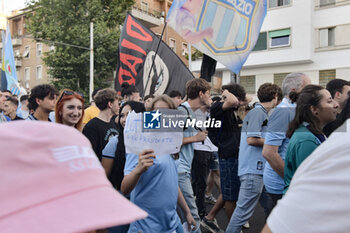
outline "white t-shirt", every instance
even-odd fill
[[[193,145],[194,150],[197,150],[211,152],[217,152],[218,150],[218,148],[213,144],[209,138],[210,137],[206,137],[206,139],[202,142],[194,142]],[[208,112],[204,112],[199,108],[194,112],[196,116],[196,120],[204,122],[209,116],[209,114]],[[206,128],[202,126],[202,130],[206,130]]]
[[[272,232],[277,233],[281,232],[286,233],[293,232],[297,233],[302,232],[315,232],[319,233],[324,232],[349,232],[350,226],[350,119],[334,133],[309,156],[299,167],[294,175],[287,193],[278,203],[267,220],[267,223]]]

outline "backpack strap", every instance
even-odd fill
[[[189,118],[190,122],[192,119],[190,114],[189,111],[185,105],[181,104],[178,106],[178,108],[181,107],[186,110],[187,116],[185,123],[185,125],[183,129],[184,132],[187,128],[186,125],[186,123]],[[195,126],[194,127],[197,131],[201,131],[203,130]]]

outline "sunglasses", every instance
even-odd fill
[[[77,94],[83,98],[83,94],[82,94],[78,92],[68,91],[63,91],[63,92],[58,101],[56,102],[58,103],[62,100],[63,96],[68,95],[72,95]]]

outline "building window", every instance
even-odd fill
[[[335,29],[334,27],[332,28],[320,29],[319,32],[319,46],[322,47],[334,46],[335,40]]]
[[[334,0],[320,0],[320,7],[329,6],[330,5],[334,5],[336,1]]]
[[[274,74],[274,84],[275,84],[282,88],[282,84],[284,79],[289,73],[278,73]]]
[[[176,40],[172,38],[170,38],[169,42],[169,46],[175,53],[176,51]]]
[[[29,60],[30,56],[30,46],[26,46],[24,50],[23,56],[24,58],[28,58]]]
[[[18,49],[16,50],[14,50],[14,55],[15,59],[21,58],[20,57],[20,50]]]
[[[267,32],[261,32],[259,35],[258,39],[255,46],[253,50],[254,51],[266,50],[267,48]]]
[[[240,76],[240,85],[242,85],[246,91],[246,93],[251,94],[255,94],[256,90],[255,89],[255,85],[256,79],[255,75],[250,75],[252,76]]]
[[[36,46],[36,56],[39,57],[42,55],[42,44],[41,43],[37,43]]]
[[[30,67],[26,67],[25,69],[24,67],[24,77],[25,81],[29,81],[30,79]]]
[[[42,66],[37,66],[36,69],[36,79],[38,80],[42,79]]]
[[[148,12],[148,3],[147,2],[143,2],[142,0],[141,5],[141,10],[145,12]]]
[[[269,0],[269,8],[273,8],[283,6],[288,5],[290,4],[290,0]]]
[[[186,56],[188,53],[188,47],[187,43],[182,43],[182,56]]]
[[[332,80],[336,78],[336,70],[334,69],[330,70],[320,70],[319,73],[319,85],[324,86],[322,87],[326,87],[327,83]]]
[[[272,31],[269,32],[270,44],[270,48],[284,47],[290,45],[290,29],[284,29],[280,30]]]
[[[25,81],[25,88],[29,89],[30,88],[29,81]]]

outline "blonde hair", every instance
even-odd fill
[[[169,107],[169,109],[176,109],[176,106],[173,100],[167,95],[164,94],[156,97],[151,101],[149,109],[147,109],[147,111],[151,111],[154,110],[155,103],[159,101],[163,101],[163,102],[167,103],[167,104]]]

